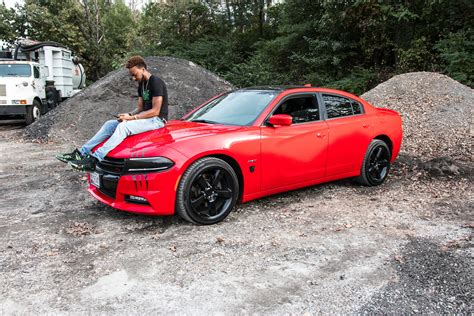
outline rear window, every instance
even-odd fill
[[[0,77],[30,77],[31,75],[31,66],[27,64],[0,64]]]
[[[363,113],[363,109],[361,104],[353,100],[340,96],[323,94],[322,96],[326,109],[328,119],[355,115]]]

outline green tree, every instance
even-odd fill
[[[3,40],[12,43],[16,38],[16,34],[14,26],[15,17],[15,13],[13,9],[11,9],[7,8],[4,4],[0,4],[0,40]]]

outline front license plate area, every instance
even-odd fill
[[[100,188],[100,176],[99,174],[95,172],[91,172],[90,174],[90,178],[91,184],[98,188]]]

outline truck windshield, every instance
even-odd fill
[[[217,123],[222,124],[246,126],[244,125],[251,125],[268,105],[279,93],[279,91],[263,90],[237,90],[223,95],[211,101],[197,110],[186,118],[187,121],[199,122],[213,124]]]
[[[31,75],[31,66],[27,64],[0,64],[0,77],[30,77]]]

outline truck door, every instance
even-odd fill
[[[37,95],[43,100],[46,98],[45,91],[45,78],[41,74],[39,66],[34,65],[33,68],[33,87]]]

